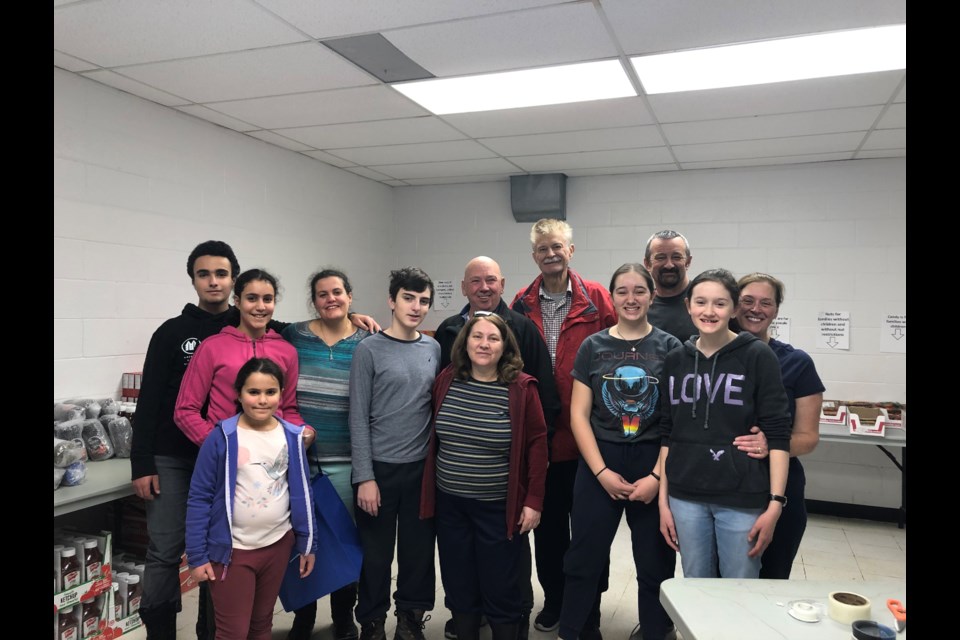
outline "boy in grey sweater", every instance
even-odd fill
[[[416,330],[425,318],[433,299],[433,281],[420,269],[407,267],[390,272],[389,303],[392,313],[390,327],[360,342],[354,353],[350,377],[350,422],[353,476],[357,504],[356,521],[364,553],[355,616],[361,627],[360,640],[384,640],[386,615],[390,607],[390,581],[394,547],[397,543],[398,563],[397,589],[394,595],[398,620],[394,640],[423,640],[424,612],[434,607],[435,583],[434,558],[434,521],[419,519],[421,484],[432,416],[431,391],[440,363],[440,344]]]

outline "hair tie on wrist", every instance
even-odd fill
[[[651,471],[649,475],[653,476],[659,483],[661,479],[661,478],[656,472],[652,471]]]
[[[595,474],[595,478],[597,478],[602,472],[608,468],[609,467],[605,466]]]

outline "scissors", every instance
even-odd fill
[[[898,633],[905,629],[906,621],[906,609],[900,601],[895,599],[887,599],[887,606],[895,618],[896,625],[896,629]]]

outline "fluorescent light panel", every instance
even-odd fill
[[[906,24],[867,29],[851,30],[655,55],[632,57],[631,61],[647,94],[653,94],[750,85],[892,70],[906,68]]]
[[[463,77],[427,80],[390,85],[394,88],[435,114],[463,113],[577,102],[632,96],[637,95],[618,60],[601,61]]]

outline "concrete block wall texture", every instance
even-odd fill
[[[446,309],[433,309],[423,328],[434,328],[466,302],[458,293],[464,263],[474,255],[487,254],[501,262],[509,299],[538,273],[530,255],[529,224],[512,220],[508,182],[391,188],[62,71],[54,70],[54,397],[116,394],[120,372],[140,369],[151,331],[195,297],[185,272],[186,255],[196,243],[213,237],[231,242],[244,268],[260,266],[277,272],[284,290],[275,317],[288,321],[307,318],[306,277],[321,264],[339,264],[352,277],[356,307],[387,323],[386,273],[401,265],[421,266],[436,280],[453,279],[455,296]],[[568,220],[575,230],[573,269],[603,284],[621,262],[642,260],[646,238],[658,229],[673,228],[689,237],[694,255],[691,273],[722,265],[737,274],[758,270],[775,274],[787,283],[787,298],[780,314],[791,318],[791,342],[812,354],[831,398],[906,401],[906,355],[879,352],[882,315],[905,311],[905,158],[800,165],[582,177],[568,179]],[[809,498],[883,506],[899,506],[899,473],[875,447],[823,444],[807,458]],[[842,309],[851,313],[850,351],[832,352],[815,349],[817,312]]]

